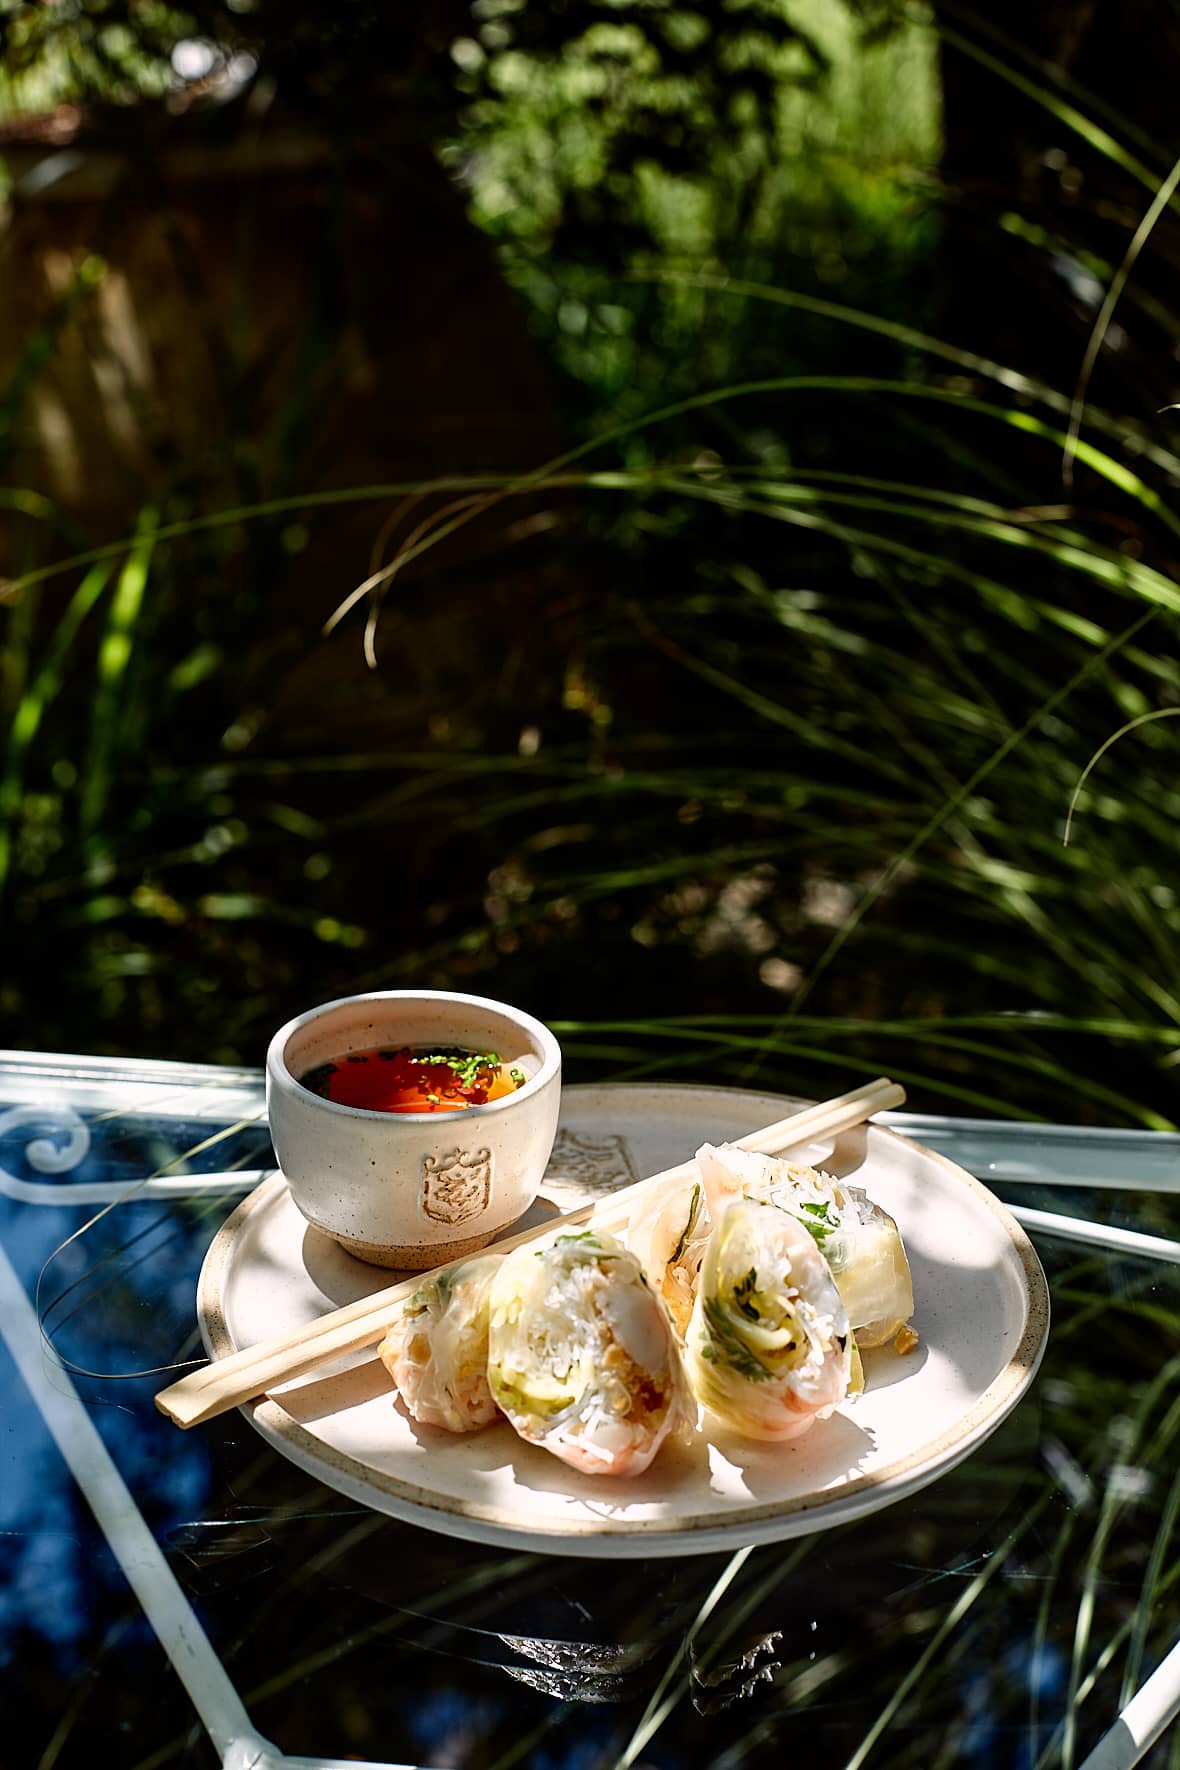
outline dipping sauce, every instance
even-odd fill
[[[496,1052],[474,1052],[457,1047],[407,1047],[387,1047],[353,1053],[315,1067],[299,1078],[301,1085],[330,1100],[347,1106],[394,1113],[450,1112],[484,1104],[514,1093],[528,1079],[519,1068],[505,1068]]]

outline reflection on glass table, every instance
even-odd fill
[[[1047,1354],[1032,1389],[988,1441],[934,1484],[867,1519],[792,1540],[702,1555],[606,1562],[481,1546],[398,1522],[325,1486],[273,1449],[237,1411],[182,1434],[154,1409],[155,1391],[204,1355],[194,1319],[198,1271],[219,1225],[272,1168],[260,1077],[251,1071],[8,1054],[0,1063],[0,1322],[4,1329],[0,1635],[6,1668],[3,1764],[65,1770],[103,1758],[127,1770],[169,1765],[398,1764],[489,1770],[510,1766],[763,1766],[800,1754],[819,1770],[883,1766],[1178,1766],[1180,1728],[1164,1726],[1180,1679],[1168,1658],[1179,1633],[1180,1242],[1177,1238],[1180,1138],[889,1114],[892,1126],[967,1167],[1024,1217],[1049,1278],[1054,1314]]]

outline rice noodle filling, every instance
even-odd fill
[[[492,1395],[520,1436],[593,1473],[634,1476],[647,1467],[670,1431],[685,1417],[687,1397],[674,1337],[664,1309],[645,1282],[638,1260],[610,1236],[586,1232],[559,1237],[540,1249],[529,1246],[504,1257],[491,1296],[488,1374]]]

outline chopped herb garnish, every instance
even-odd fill
[[[483,1106],[490,1100],[509,1093],[528,1077],[510,1080],[495,1051],[471,1051],[457,1046],[424,1048],[387,1046],[344,1054],[334,1063],[321,1064],[299,1079],[311,1090],[336,1103],[364,1110],[393,1112],[444,1111]]]
[[[422,1066],[444,1066],[451,1069],[459,1085],[464,1088],[474,1088],[485,1083],[500,1066],[500,1058],[496,1052],[467,1053],[456,1050],[413,1056],[412,1063]]]
[[[509,1077],[518,1088],[523,1085],[526,1079],[524,1072],[518,1068],[512,1068],[509,1072]]]

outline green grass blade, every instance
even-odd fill
[[[11,833],[21,800],[26,759],[47,710],[59,692],[66,660],[79,630],[108,583],[112,568],[108,563],[93,566],[74,593],[57,626],[43,662],[19,700],[12,721],[0,784],[0,893],[4,889],[11,859]]]
[[[114,590],[107,626],[98,653],[90,742],[80,801],[80,822],[84,837],[97,832],[110,788],[121,726],[121,704],[147,585],[154,544],[152,512],[141,520],[140,535],[121,571]]]

